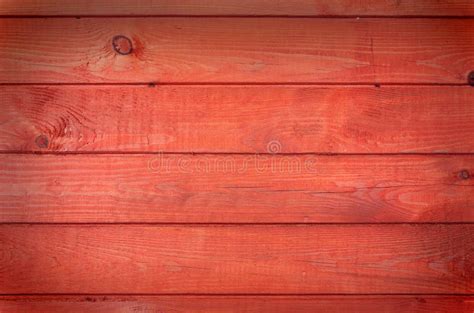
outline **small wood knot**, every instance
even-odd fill
[[[112,43],[113,48],[118,54],[122,55],[126,55],[130,54],[133,50],[133,46],[131,40],[125,36],[121,35],[118,35],[113,38]]]
[[[470,86],[474,86],[474,71],[471,71],[468,75],[468,83]]]
[[[36,137],[35,142],[38,148],[44,149],[48,148],[49,142],[48,138],[44,135],[40,135]]]
[[[468,170],[461,170],[459,173],[459,178],[463,179],[465,180],[470,178],[471,176],[471,175]]]

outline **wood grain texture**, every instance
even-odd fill
[[[0,90],[2,105],[0,112],[0,150],[6,151],[159,152],[210,152],[265,153],[272,152],[295,153],[376,153],[435,152],[474,153],[474,87],[384,87],[380,88],[362,87],[269,86],[156,86],[152,88],[144,86],[2,86]]]
[[[0,270],[0,293],[8,294],[77,293],[111,293],[238,294],[365,294],[369,293],[438,294],[472,294],[474,290],[474,224],[419,225],[339,225],[291,226],[287,225],[249,226],[102,226],[2,225],[0,231],[2,266]]]
[[[251,223],[302,223],[311,222],[324,223],[345,222],[474,222],[474,209],[473,188],[474,156],[313,156],[309,155],[293,156],[195,155],[124,155],[120,156],[92,155],[1,155],[0,163],[0,222],[106,222]]]
[[[263,0],[126,0],[96,0],[92,3],[86,0],[44,0],[40,1],[34,0],[2,0],[0,7],[0,15],[9,16],[33,16],[37,15],[48,16],[70,16],[141,15],[271,15],[306,16],[352,16],[357,15],[362,16],[366,15],[391,16],[474,16],[474,3],[469,0],[451,0],[447,1],[425,0],[412,1],[408,0],[389,1],[369,0],[358,1],[348,0],[289,0],[285,1]]]
[[[46,312],[51,313],[100,313],[116,312],[127,313],[171,313],[188,312],[205,313],[214,312],[277,313],[297,312],[306,313],[323,312],[346,313],[362,312],[367,313],[397,313],[401,312],[420,313],[471,313],[474,308],[474,298],[466,296],[95,296],[0,296],[0,310],[4,313],[42,313]]]
[[[219,83],[299,83],[436,83],[467,84],[467,74],[474,69],[474,19],[379,19],[237,18],[139,18],[27,19],[0,19],[0,83],[133,83],[166,82],[183,83],[196,82]],[[112,48],[112,40],[117,34],[130,37],[134,47],[132,54],[120,55]]]

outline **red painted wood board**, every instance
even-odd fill
[[[122,16],[145,15],[182,15],[186,16],[201,15],[214,15],[237,16],[241,15],[290,16],[438,16],[474,16],[474,4],[468,0],[435,1],[431,0],[403,1],[388,1],[366,0],[356,2],[351,0],[290,0],[284,1],[262,0],[125,0],[96,0],[92,2],[85,0],[64,0],[59,3],[54,0],[3,0],[0,9],[0,15],[7,16],[97,16],[118,15]]]
[[[115,222],[128,223],[349,223],[412,222],[474,222],[473,186],[474,158],[470,156],[323,156],[306,155],[290,156],[210,155],[0,155],[0,222],[109,223]]]
[[[194,296],[177,296],[173,295],[159,296],[135,296],[85,295],[83,296],[6,296],[0,297],[0,311],[8,313],[22,313],[26,311],[30,313],[80,313],[87,312],[91,313],[118,312],[125,313],[148,312],[178,313],[189,312],[203,313],[214,312],[277,313],[296,312],[309,313],[320,312],[348,313],[359,312],[376,313],[380,312],[389,313],[409,312],[414,313],[471,313],[474,308],[474,298],[469,296],[428,296],[424,295],[412,296],[214,296],[210,295]]]
[[[359,19],[261,18],[210,18],[81,18],[40,19],[5,18],[0,20],[0,83],[236,83],[272,83],[397,84],[467,84],[467,76],[474,68],[474,19]],[[122,50],[114,51],[113,41],[116,36],[126,36],[132,46],[131,54],[125,55],[130,50],[125,39],[116,43]]]
[[[0,230],[3,264],[0,273],[0,293],[11,294],[79,293],[126,294],[337,294],[472,294],[474,290],[474,224],[434,225],[413,225],[226,225],[202,226],[112,225],[108,226],[88,225],[1,225]]]
[[[0,151],[114,152],[158,152],[265,153],[474,153],[474,87],[404,87],[394,86],[378,88],[367,87],[302,86],[42,86],[1,86],[2,109],[0,115]]]

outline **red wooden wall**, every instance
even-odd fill
[[[474,2],[469,0],[365,1],[335,0],[219,0],[94,0],[1,0],[0,13],[0,312],[387,312],[474,312],[474,86]]]

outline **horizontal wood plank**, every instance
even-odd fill
[[[460,0],[438,1],[428,0],[406,1],[390,1],[368,0],[359,1],[347,0],[288,0],[284,1],[264,0],[127,0],[96,0],[92,3],[87,0],[64,0],[60,2],[56,0],[2,0],[0,8],[0,15],[7,16],[79,16],[83,15],[92,16],[119,15],[220,15],[271,15],[306,16],[352,16],[356,15],[363,16],[367,15],[392,16],[474,16],[474,3],[469,0]]]
[[[386,87],[378,88],[364,87],[268,86],[157,86],[153,87],[139,86],[1,86],[0,91],[2,106],[0,113],[0,150],[6,151],[159,152],[315,153],[402,153],[411,152],[474,153],[474,87]]]
[[[0,296],[0,310],[4,313],[42,313],[46,312],[51,313],[106,313],[110,312],[133,313],[142,312],[159,313],[168,313],[191,312],[200,313],[217,312],[278,313],[297,312],[306,313],[323,312],[346,313],[362,312],[367,313],[397,313],[401,312],[420,313],[472,313],[474,306],[474,297],[464,296],[100,296],[88,295],[81,296]]]
[[[104,222],[225,223],[331,223],[402,222],[474,222],[474,205],[473,190],[474,156],[319,156],[305,155],[295,156],[199,155],[125,155],[119,156],[97,155],[0,155],[0,222]]]
[[[2,266],[0,270],[0,294],[46,293],[105,293],[158,293],[183,294],[188,293],[231,294],[368,294],[372,293],[435,294],[472,294],[474,290],[474,224],[434,225],[337,225],[291,226],[287,225],[247,226],[115,226],[2,225],[0,231]]]
[[[0,83],[135,83],[162,82],[185,83],[195,82],[218,83],[305,83],[432,83],[467,84],[468,73],[474,69],[474,19],[386,19],[230,18],[130,18],[36,19],[0,19]],[[114,50],[113,39],[120,35],[128,37],[133,49],[130,55],[122,55]],[[127,41],[123,38],[115,42],[115,46],[122,54],[131,51]]]

